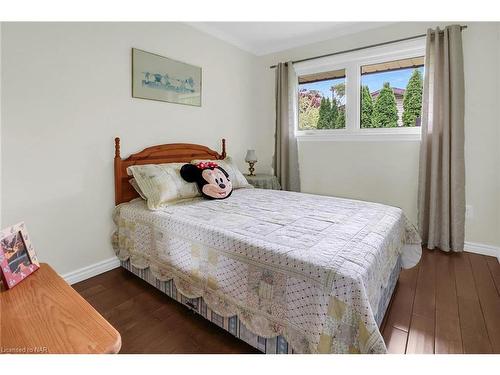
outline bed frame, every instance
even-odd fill
[[[172,163],[176,162],[183,163],[188,163],[195,159],[207,159],[220,160],[226,158],[226,141],[222,138],[222,152],[220,153],[202,145],[185,143],[177,143],[158,145],[149,147],[137,153],[131,154],[127,159],[122,159],[120,155],[120,138],[116,137],[115,142],[114,172],[115,182],[115,205],[122,203],[127,202],[139,196],[138,194],[129,182],[132,177],[127,175],[127,167],[134,165]]]
[[[188,163],[195,159],[205,159],[220,160],[226,158],[226,141],[222,138],[222,152],[220,153],[202,145],[183,143],[164,144],[149,147],[137,153],[131,154],[127,159],[122,159],[120,155],[120,138],[116,137],[115,142],[114,173],[115,177],[115,205],[126,202],[139,196],[129,181],[132,177],[127,175],[127,166],[176,162]],[[148,268],[144,269],[139,269],[133,266],[129,261],[121,261],[121,266],[152,285],[167,295],[203,317],[264,353],[294,353],[293,349],[282,336],[271,338],[260,337],[248,330],[239,320],[237,316],[229,317],[221,317],[209,309],[204,302],[202,297],[192,299],[184,296],[177,291],[172,280],[162,281],[156,279]],[[394,297],[394,291],[397,280],[397,276],[391,288],[392,296],[389,301],[389,305],[385,309],[386,313]],[[382,332],[387,317],[380,324]]]

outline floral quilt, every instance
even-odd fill
[[[114,216],[117,228],[113,236],[113,245],[120,260],[128,260],[137,268],[149,268],[156,278],[163,280],[173,279],[178,290],[188,298],[202,297],[211,309],[222,316],[237,316],[253,332],[264,337],[284,336],[297,353],[386,353],[386,348],[374,317],[382,292],[387,285],[390,274],[406,246],[420,245],[420,239],[414,227],[409,223],[401,209],[381,204],[292,192],[256,189],[238,189],[226,200],[204,200],[199,198],[153,211],[148,210],[144,201],[138,200],[116,206]]]

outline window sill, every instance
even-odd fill
[[[366,141],[401,141],[420,142],[421,138],[421,132],[420,128],[414,129],[404,128],[406,129],[361,129],[357,131],[339,130],[329,130],[297,131],[296,136],[299,141],[345,141],[349,142]]]

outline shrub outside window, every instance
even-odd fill
[[[299,119],[299,130],[345,129],[345,107],[346,103],[345,96],[345,69],[340,70],[314,74],[299,77],[299,93],[298,97]]]

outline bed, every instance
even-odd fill
[[[409,268],[418,263],[421,254],[420,239],[414,227],[409,223],[401,209],[376,203],[299,193],[248,188],[235,190],[229,199],[220,200],[191,199],[151,212],[130,184],[126,169],[131,165],[188,162],[194,159],[223,159],[226,155],[224,140],[221,154],[202,145],[186,144],[169,144],[150,147],[125,159],[120,157],[120,140],[115,139],[115,200],[113,246],[122,266],[194,311],[265,353],[386,353],[386,347],[379,328],[396,285],[401,267]]]

